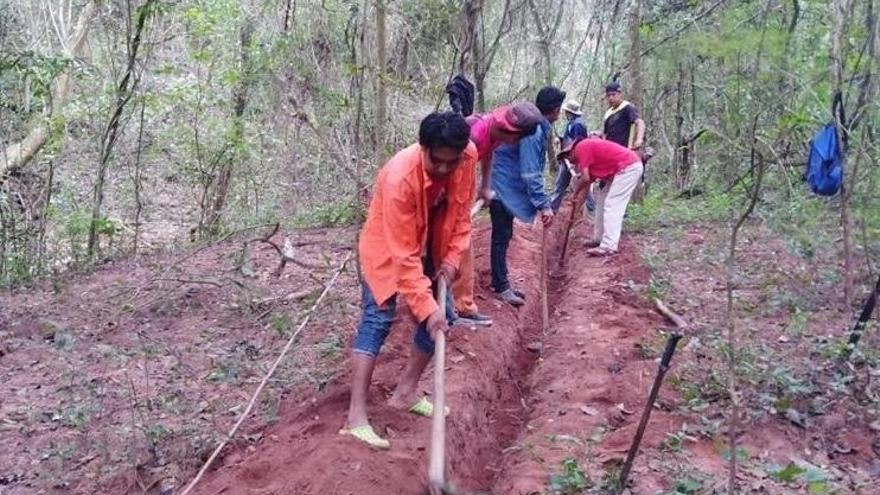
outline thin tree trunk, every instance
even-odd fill
[[[641,62],[641,45],[640,34],[641,16],[640,12],[641,4],[641,0],[634,0],[629,20],[630,54],[630,63],[631,89],[629,92],[629,97],[634,104],[641,109],[642,106],[642,85]],[[636,186],[632,200],[635,204],[641,204],[644,200],[646,184],[644,179]],[[637,132],[634,128],[631,132]]]
[[[216,235],[220,229],[220,221],[226,204],[235,164],[242,156],[235,151],[244,140],[244,114],[248,101],[248,93],[251,77],[250,70],[249,49],[254,30],[254,25],[250,19],[246,19],[240,29],[240,80],[233,94],[232,133],[232,151],[224,161],[219,173],[210,212],[206,223],[209,235]]]
[[[141,221],[141,217],[143,209],[143,203],[141,195],[142,182],[141,175],[141,158],[143,143],[143,135],[145,116],[145,107],[146,99],[143,97],[139,120],[139,126],[136,153],[134,168],[135,166],[133,180],[135,206],[134,225],[133,252],[137,256],[139,246]]]
[[[683,147],[684,141],[683,127],[684,117],[683,101],[684,97],[683,92],[683,84],[682,80],[684,76],[683,70],[680,63],[678,66],[678,77],[676,83],[675,144],[676,144],[674,160],[676,172],[675,176],[677,189],[682,190],[687,182],[687,177],[689,172]]]
[[[833,0],[831,6],[833,18],[833,26],[830,58],[833,88],[832,95],[842,91],[845,71],[844,46],[846,39],[847,16],[852,7],[851,0]],[[843,233],[843,245],[844,267],[843,271],[844,293],[844,304],[848,306],[852,304],[854,288],[852,241],[852,222],[850,208],[850,194],[851,174],[845,174],[841,189],[841,225]],[[839,114],[835,113],[835,117],[841,141],[844,158],[848,150],[848,134],[849,130],[844,123],[840,121]]]
[[[119,132],[123,113],[127,105],[131,99],[138,84],[139,80],[135,72],[138,53],[146,23],[155,0],[147,0],[143,6],[137,10],[137,18],[135,30],[130,40],[128,48],[128,58],[126,70],[117,87],[115,109],[102,135],[100,156],[96,180],[94,187],[91,220],[89,227],[87,250],[88,257],[93,258],[98,248],[98,227],[102,214],[106,173]]]
[[[629,70],[631,79],[631,88],[628,93],[630,100],[637,106],[641,108],[642,100],[641,54],[641,41],[640,36],[641,14],[641,0],[633,0],[633,5],[629,20],[630,56],[630,66]]]
[[[728,390],[731,402],[730,420],[728,427],[728,447],[730,458],[728,468],[728,494],[735,495],[737,486],[736,482],[737,460],[737,437],[740,421],[740,398],[738,392],[738,388],[736,368],[737,350],[736,323],[734,311],[734,301],[733,297],[736,269],[736,249],[740,230],[753,211],[759,197],[763,179],[765,167],[764,159],[756,151],[757,142],[756,131],[758,116],[756,114],[752,128],[751,161],[751,169],[756,178],[748,206],[732,228],[727,261],[726,287],[727,303],[726,313],[728,330],[727,338],[728,352]]]
[[[375,161],[377,166],[381,166],[385,159],[385,131],[387,103],[386,88],[386,67],[387,63],[386,48],[387,41],[386,36],[386,13],[385,0],[376,0],[376,43],[377,49],[376,72],[375,76],[376,80],[376,89],[377,97],[375,130],[376,144],[376,150]]]

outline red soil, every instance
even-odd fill
[[[452,410],[447,427],[447,462],[449,479],[463,491],[481,490],[496,493],[532,493],[546,487],[549,472],[557,467],[565,452],[542,452],[543,461],[536,461],[524,445],[544,442],[547,435],[559,434],[583,436],[605,420],[608,407],[624,402],[627,410],[639,410],[657,365],[651,360],[641,360],[633,351],[633,343],[662,322],[633,295],[620,288],[630,278],[644,284],[649,274],[638,264],[632,246],[624,242],[622,255],[606,260],[587,258],[576,239],[571,242],[566,279],[554,281],[553,288],[562,291],[561,300],[551,297],[551,309],[555,320],[547,337],[540,334],[540,235],[538,229],[518,226],[509,261],[513,277],[529,296],[525,307],[516,310],[494,301],[487,287],[489,228],[484,225],[478,229],[475,242],[481,307],[493,316],[495,325],[487,330],[455,329],[449,348],[446,398]],[[430,422],[384,406],[408,355],[412,322],[403,316],[382,352],[374,380],[371,415],[374,427],[393,441],[390,452],[378,452],[336,433],[344,422],[348,397],[348,376],[342,376],[319,395],[288,400],[277,424],[269,429],[253,453],[233,452],[199,487],[198,494],[234,493],[239,494],[419,494],[425,487]],[[622,417],[622,428],[607,436],[600,447],[603,457],[618,457],[628,446],[638,415]],[[653,419],[644,443],[655,445],[677,426],[675,419],[659,412]],[[594,418],[579,411],[586,404],[600,411]],[[431,392],[430,368],[421,384],[425,393]],[[555,268],[558,250],[551,247],[550,265]],[[541,354],[526,350],[543,341]],[[563,225],[556,225],[553,234],[559,234]]]

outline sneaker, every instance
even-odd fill
[[[524,300],[526,299],[526,294],[522,291],[516,288],[511,287],[512,292],[518,297]]]
[[[490,316],[475,312],[471,313],[460,313],[453,322],[453,325],[466,326],[466,327],[481,326],[491,326],[493,322]]]
[[[513,306],[518,307],[524,305],[525,301],[514,293],[515,292],[509,288],[501,292],[496,292],[496,297],[505,302]]]
[[[594,248],[599,247],[600,243],[599,241],[592,240],[588,240],[583,243],[585,248]]]

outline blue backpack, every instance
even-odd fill
[[[833,196],[840,190],[843,179],[843,155],[840,149],[836,124],[830,123],[824,126],[814,137],[811,142],[809,160],[807,164],[806,179],[812,191],[817,194],[825,196]]]

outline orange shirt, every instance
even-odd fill
[[[397,293],[401,294],[418,320],[423,321],[438,308],[431,292],[431,281],[424,273],[421,255],[427,247],[429,210],[428,191],[432,181],[426,173],[423,165],[427,152],[417,143],[397,153],[379,171],[367,217],[359,238],[359,256],[364,278],[377,302],[380,306]],[[433,243],[430,247],[435,266],[446,263],[458,268],[462,254],[470,245],[470,208],[474,199],[475,181],[476,148],[471,142],[463,153],[461,165],[447,178],[445,188],[445,201],[434,215],[435,220],[431,226]]]

